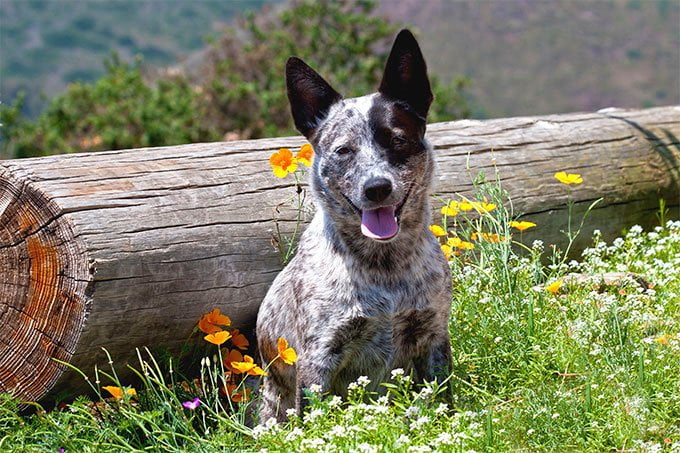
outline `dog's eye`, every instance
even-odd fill
[[[339,155],[346,155],[354,152],[353,151],[351,148],[347,147],[340,147],[336,149],[336,153]]]
[[[391,140],[391,142],[392,146],[397,147],[403,146],[407,144],[407,140],[405,138],[397,136],[393,136]]]

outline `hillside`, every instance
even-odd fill
[[[462,0],[380,0],[379,13],[418,30],[422,46],[433,72],[446,77],[463,73],[473,81],[469,91],[474,117],[494,117],[574,111],[590,111],[609,106],[642,107],[680,103],[680,0],[555,0],[550,2],[538,0],[488,1]],[[199,68],[206,37],[215,37],[235,14],[281,0],[251,0],[229,1],[205,0],[114,0],[110,1],[2,0],[0,4],[0,97],[8,104],[22,88],[28,93],[28,110],[34,117],[45,104],[42,93],[49,97],[63,90],[69,82],[94,80],[103,73],[103,60],[113,49],[127,60],[142,54],[148,67],[174,66],[177,61],[192,60],[183,67]]]
[[[463,73],[474,81],[470,89],[476,108],[474,116],[499,117],[515,115],[590,111],[610,106],[625,107],[643,107],[680,103],[680,0],[604,0],[596,1],[570,0],[566,1],[516,0],[511,1],[383,0],[379,11],[393,19],[415,24],[419,30],[422,44],[432,70],[444,76]]]
[[[0,5],[0,95],[3,102],[9,103],[21,89],[27,93],[27,110],[34,117],[45,104],[42,94],[49,97],[64,90],[68,83],[76,81],[92,81],[104,73],[103,60],[114,50],[127,61],[141,54],[148,65],[169,65],[204,47],[206,38],[219,35],[220,30],[238,13],[258,9],[277,0],[248,0],[230,1],[208,0],[113,0],[101,1],[67,0],[1,0]]]

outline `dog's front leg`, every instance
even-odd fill
[[[448,334],[436,340],[430,345],[425,346],[421,354],[414,361],[415,380],[420,383],[429,382],[435,379],[440,382],[446,379],[450,373],[452,368],[452,362],[450,342]]]
[[[331,374],[333,369],[332,365],[333,359],[330,354],[323,354],[319,353],[298,362],[297,380],[296,385],[296,410],[298,415],[302,416],[303,411],[308,403],[307,398],[307,394],[312,391],[313,386],[318,387],[313,392],[322,394],[328,392],[330,387]]]
[[[434,380],[440,383],[446,380],[452,371],[452,356],[448,330],[443,337],[433,342],[432,346],[426,349],[423,354],[418,359],[414,360],[414,369],[416,382],[421,383],[430,382]],[[449,384],[448,389],[441,395],[449,402],[453,401],[453,395]]]

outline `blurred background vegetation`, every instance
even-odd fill
[[[303,57],[347,97],[375,91],[395,31],[405,25],[417,31],[432,73],[437,98],[430,118],[432,122],[471,116],[478,118],[588,110],[611,106],[639,107],[680,103],[680,0],[575,0],[451,1],[447,0],[317,1],[248,0],[232,1],[202,0],[1,0],[0,9],[0,158],[5,158],[294,134],[285,96],[283,66],[289,54]]]

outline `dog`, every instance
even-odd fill
[[[362,375],[371,379],[370,391],[389,378],[390,370],[401,367],[421,382],[448,375],[451,368],[451,352],[448,328],[451,306],[452,286],[450,270],[439,244],[430,231],[431,210],[429,200],[434,167],[433,150],[425,139],[426,117],[433,98],[424,58],[413,34],[403,29],[394,40],[377,93],[345,100],[323,78],[299,58],[290,57],[286,66],[287,91],[295,126],[309,140],[316,152],[310,176],[310,188],[317,211],[300,240],[295,257],[275,279],[259,310],[256,329],[260,358],[265,365],[277,357],[277,338],[284,337],[298,352],[298,361],[293,367],[274,360],[264,381],[259,420],[287,420],[287,410],[293,408],[301,415],[309,389],[346,397],[348,385]]]

